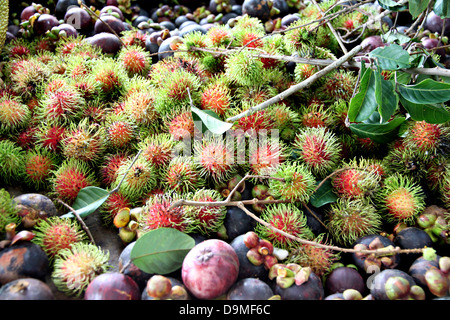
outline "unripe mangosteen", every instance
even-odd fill
[[[48,31],[49,31],[54,27],[59,25],[59,21],[58,20],[55,16],[48,14],[43,13],[45,14],[40,14],[38,18],[36,20],[33,25],[33,29],[36,35],[43,35]]]
[[[272,285],[273,293],[280,296],[282,300],[323,300],[325,296],[322,281],[315,273],[311,272],[309,275],[308,280],[300,285],[293,284],[287,288],[283,288],[277,285],[273,279]]]
[[[122,45],[120,41],[114,34],[105,32],[100,33],[96,34],[93,36],[85,39],[92,45],[100,47],[103,53],[109,55],[113,55],[117,53],[120,49]]]
[[[28,241],[23,241],[15,244],[0,251],[0,284],[5,284],[11,281],[22,278],[35,278],[44,281],[49,271],[49,262],[47,254],[42,249],[39,245]]]
[[[226,237],[227,241],[231,241],[238,236],[247,232],[253,230],[256,224],[255,220],[248,215],[241,209],[237,207],[231,206],[233,207],[227,207],[227,213],[224,220],[223,225],[226,230]]]
[[[24,278],[11,281],[6,284],[0,288],[0,300],[54,300],[55,297],[50,287],[44,282],[38,279],[32,278]]]
[[[229,244],[224,241],[216,239],[208,239],[194,246],[185,257],[183,261],[181,270],[182,276],[182,280],[188,291],[197,298],[202,299],[214,299],[226,293],[238,278],[239,270],[239,260],[237,254]]]
[[[230,244],[233,248],[238,256],[239,262],[239,272],[238,279],[251,278],[258,278],[264,281],[268,278],[268,271],[263,264],[257,266],[251,263],[247,257],[247,253],[249,249],[244,242],[245,234],[241,234],[232,240]]]
[[[125,31],[125,27],[122,20],[114,16],[106,14],[104,14],[101,18],[101,20],[99,19],[95,22],[94,27],[94,32],[97,34],[104,32],[109,33],[114,33],[110,30],[112,29],[116,33],[119,35],[121,32]]]
[[[235,283],[232,287],[227,294],[227,300],[267,300],[274,295],[272,290],[270,286],[265,282],[260,279],[254,278],[244,278]]]
[[[84,300],[140,300],[141,292],[136,282],[130,277],[118,272],[109,272],[98,275],[91,281],[86,289],[84,296]]]
[[[365,283],[362,276],[356,269],[349,267],[339,267],[335,269],[326,277],[325,284],[325,289],[328,295],[336,293],[341,293],[348,289],[354,289],[358,291],[362,294],[364,294],[366,287]]]
[[[412,249],[428,247],[433,247],[433,242],[428,233],[421,229],[414,227],[408,227],[403,229],[397,233],[394,239],[394,244],[399,247],[403,249]],[[398,267],[403,270],[407,270],[415,260],[421,256],[421,253],[409,253],[403,255],[401,262]]]
[[[80,32],[85,33],[89,32],[91,30],[93,23],[92,19],[89,13],[85,10],[79,7],[73,7],[69,8],[64,16],[64,22],[71,25]]]
[[[376,274],[370,287],[370,292],[375,300],[402,300],[406,299],[417,300],[425,300],[425,293],[423,289],[415,283],[414,279],[410,275],[403,271],[398,269],[387,269]]]
[[[119,256],[118,263],[119,270],[125,275],[130,276],[138,285],[141,291],[145,289],[148,279],[153,275],[143,271],[136,266],[130,259],[130,254],[136,242],[137,241],[133,241],[126,246],[122,251]]]

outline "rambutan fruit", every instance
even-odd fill
[[[17,208],[12,196],[6,189],[2,188],[0,190],[0,232],[5,233],[5,226],[11,223],[19,224],[22,218],[18,215],[19,209]]]
[[[66,127],[60,124],[50,123],[41,123],[37,128],[36,133],[37,145],[49,150],[55,153],[59,153],[61,150],[61,142],[64,138],[67,130]]]
[[[124,208],[132,208],[133,204],[128,197],[124,195],[119,191],[115,192],[112,192],[100,208],[100,214],[101,212],[102,219],[105,225],[110,225],[119,211]]]
[[[445,156],[440,155],[433,158],[427,165],[426,173],[424,177],[427,185],[431,188],[430,189],[435,191],[438,190],[445,181],[444,179],[449,171],[450,173],[450,160]]]
[[[303,63],[297,63],[294,70],[294,78],[297,83],[299,83],[309,78],[313,75],[318,71],[319,71],[319,67],[315,65]],[[315,84],[314,82],[313,86],[317,86],[316,82]]]
[[[308,167],[303,164],[287,161],[278,166],[276,172],[269,181],[269,188],[272,195],[276,198],[301,202],[308,202],[314,191],[316,180]]]
[[[194,161],[200,166],[200,170],[202,177],[213,180],[215,182],[219,182],[227,180],[227,179],[236,172],[235,153],[234,147],[230,146],[221,136],[209,135],[204,135],[201,140],[195,139],[194,142]]]
[[[260,32],[260,31],[244,29],[240,28],[235,28],[237,29],[233,29],[233,35],[235,39],[234,40],[233,44],[238,47],[242,47],[244,46],[250,48],[261,48],[265,45],[262,39],[264,37],[265,33],[266,32]]]
[[[326,77],[326,81],[317,90],[319,97],[325,101],[329,101],[333,102],[337,100],[341,99],[345,101],[350,101],[357,82],[357,77],[350,71],[339,70],[334,72]]]
[[[223,118],[232,104],[231,93],[230,89],[225,85],[221,83],[212,83],[202,90],[200,98],[200,107],[205,110],[210,110],[216,113],[218,116]]]
[[[0,140],[0,181],[7,183],[17,182],[21,180],[25,173],[25,151],[13,141],[4,139],[6,140]]]
[[[121,64],[117,63],[114,59],[110,58],[105,58],[97,60],[93,65],[91,73],[97,84],[99,88],[99,92],[101,97],[105,99],[110,98],[115,98],[123,94],[122,93],[124,84],[128,78],[128,76],[125,71]]]
[[[71,78],[72,79],[78,79],[82,77],[88,76],[91,72],[92,70],[92,66],[94,62],[89,57],[81,56],[74,56],[67,60],[66,66],[65,75]]]
[[[26,184],[33,187],[37,190],[47,187],[51,176],[51,172],[55,169],[59,161],[58,160],[54,153],[53,153],[47,149],[39,148],[35,148],[26,151],[25,158],[25,171],[24,180]]]
[[[195,126],[191,110],[181,110],[170,116],[165,118],[165,123],[169,133],[175,141],[184,140],[186,139],[189,140],[193,138],[195,133]]]
[[[232,128],[234,132],[238,134],[243,133],[248,136],[253,136],[261,132],[266,132],[272,129],[276,129],[274,119],[270,111],[268,110],[260,110],[240,118],[234,123]],[[239,111],[242,110],[242,111],[247,110],[244,106],[240,108],[235,108],[230,112],[230,116],[236,115],[240,113]]]
[[[422,158],[415,152],[410,148],[405,148],[402,141],[398,145],[390,147],[386,155],[383,159],[383,163],[386,169],[387,174],[399,173],[403,175],[408,176],[412,178],[416,181],[420,181],[426,174],[428,162]]]
[[[97,276],[113,268],[109,263],[109,252],[103,250],[94,244],[82,242],[72,244],[69,248],[60,250],[54,261],[53,270],[51,278],[57,289],[69,295],[79,296],[84,292],[91,281]]]
[[[203,206],[199,207],[191,206],[185,207],[186,215],[190,220],[191,222],[186,231],[194,233],[197,232],[206,236],[218,231],[221,226],[226,215],[226,206]],[[195,191],[190,199],[193,201],[204,202],[213,202],[222,201],[223,199],[222,195],[216,190],[202,188]]]
[[[118,115],[114,113],[109,113],[106,118],[103,124],[105,136],[105,142],[107,147],[113,150],[122,150],[126,148],[136,140],[137,136],[137,129],[133,122],[128,119],[127,117],[122,114]]]
[[[80,93],[74,86],[66,85],[53,92],[50,92],[42,97],[39,108],[36,112],[38,118],[43,120],[50,119],[54,122],[65,124],[72,120],[78,119],[85,105],[85,100]]]
[[[448,172],[446,172],[443,177],[443,179],[442,183],[439,188],[440,199],[446,208],[450,210],[450,173]]]
[[[412,179],[409,177],[398,173],[387,176],[383,181],[383,185],[375,195],[376,202],[380,209],[384,214],[389,222],[402,222],[408,224],[414,223],[417,217],[425,207],[425,196],[422,187]]]
[[[36,134],[38,129],[34,121],[31,121],[22,131],[17,134],[16,142],[22,149],[27,150],[31,149],[36,147],[37,139],[37,138]]]
[[[82,242],[87,240],[87,235],[78,222],[67,218],[62,218],[58,216],[53,216],[46,219],[40,219],[34,227],[35,236],[32,240],[32,242],[38,244],[46,253],[51,261],[53,260],[60,250],[67,249],[74,243]]]
[[[153,90],[150,89],[146,90],[133,91],[124,99],[123,108],[123,113],[131,120],[139,126],[145,126],[154,127],[158,124],[159,114],[156,108],[156,97],[157,93]]]
[[[32,47],[30,47],[30,43],[29,43],[22,38],[16,38],[11,40],[8,44],[6,44],[3,50],[4,50],[4,54],[9,60],[14,59],[22,59],[27,58],[30,54],[34,53]]]
[[[333,191],[338,197],[349,199],[354,199],[370,197],[376,192],[380,185],[381,178],[374,169],[362,168],[356,159],[352,159],[347,163],[343,163],[335,172],[331,180]]]
[[[149,52],[143,48],[139,46],[133,45],[122,47],[118,54],[118,60],[122,65],[125,69],[130,77],[137,75],[147,75],[150,68],[151,62],[151,58]]]
[[[158,133],[160,134],[149,135],[142,141],[138,143],[138,147],[142,152],[142,156],[152,163],[156,168],[160,169],[166,167],[171,160],[174,148],[177,143],[172,137],[172,135],[168,133]]]
[[[75,159],[66,159],[61,165],[61,166],[54,170],[50,180],[53,195],[59,199],[70,205],[74,202],[77,197],[80,190],[88,186],[93,186],[97,185],[93,171],[88,166],[85,162]]]
[[[138,30],[126,30],[121,33],[121,40],[124,46],[138,46],[144,49],[146,48],[146,44],[147,34],[142,32]]]
[[[63,154],[68,158],[77,159],[88,162],[94,162],[99,160],[105,150],[104,132],[98,125],[90,123],[86,117],[78,123],[71,123],[65,137],[61,142]]]
[[[183,40],[178,48],[181,52],[177,52],[177,56],[182,57],[186,57],[201,58],[207,54],[206,52],[189,50],[191,47],[202,48],[208,48],[209,42],[205,34],[201,32],[197,31],[192,32],[187,33],[183,36]]]
[[[265,28],[261,20],[256,17],[253,17],[249,15],[242,15],[236,20],[232,30],[236,32],[241,29],[251,31],[257,32],[262,33],[260,32],[265,32]]]
[[[298,156],[298,160],[306,165],[312,172],[312,173],[318,177],[323,177],[333,169],[341,158],[340,156],[341,148],[339,140],[334,134],[334,133],[328,130],[324,127],[311,127],[309,128],[305,128],[299,131],[296,135],[292,146],[294,151]]]
[[[176,229],[182,232],[184,232],[191,223],[186,215],[184,206],[179,206],[172,208],[171,207],[173,203],[177,198],[176,196],[166,193],[164,194],[157,194],[149,198],[142,208],[142,212],[139,216],[139,232],[144,233],[159,228],[163,227]]]
[[[21,60],[19,64],[16,64],[15,70],[9,74],[13,90],[18,94],[21,95],[24,100],[28,99],[32,97],[36,94],[36,90],[48,77],[50,73],[45,65],[35,59],[29,59]]]
[[[326,224],[327,228],[335,241],[340,244],[348,247],[354,243],[359,238],[366,235],[378,233],[381,229],[382,219],[375,206],[365,199],[349,199],[339,198],[336,202],[332,203],[327,212]]]
[[[233,40],[232,29],[225,25],[214,25],[213,27],[209,28],[206,34],[206,39],[209,45],[209,47],[215,47],[228,46]]]
[[[319,127],[332,128],[335,122],[335,119],[332,111],[328,108],[322,103],[312,103],[310,104],[302,105],[299,111],[299,115],[301,126],[306,127]]]
[[[239,101],[241,105],[240,109],[246,110],[252,107],[264,102],[269,99],[275,96],[278,93],[274,87],[266,85],[260,85],[258,86],[250,86],[240,87],[236,88],[234,93],[236,101]]]
[[[409,126],[406,134],[403,140],[404,147],[409,148],[414,152],[418,154],[418,156],[426,160],[436,155],[440,148],[440,144],[444,141],[450,139],[450,130],[442,125],[429,123],[425,121],[413,121]]]
[[[154,165],[142,157],[139,157],[133,164],[134,158],[129,158],[122,162],[116,173],[117,175],[115,182],[112,185],[113,188],[117,187],[120,183],[119,191],[132,201],[136,201],[157,186],[157,174]]]
[[[120,166],[124,160],[128,159],[128,152],[118,152],[108,154],[104,156],[102,165],[100,167],[99,174],[100,172],[101,182],[107,186],[109,186],[116,180],[117,176],[117,171]]]
[[[31,112],[28,106],[24,104],[17,98],[10,96],[6,95],[0,98],[0,133],[10,133],[22,129],[27,125],[30,120],[31,116]]]
[[[183,156],[179,156],[171,159],[164,171],[162,178],[162,182],[165,187],[167,191],[174,192],[178,194],[184,194],[189,192],[193,192],[198,189],[204,186],[205,180],[201,176],[198,164],[195,163],[193,157]]]
[[[285,263],[295,263],[300,265],[303,267],[310,267],[313,272],[320,277],[324,276],[330,272],[332,265],[340,259],[340,254],[330,249],[309,244],[301,244],[297,247],[292,249]],[[323,238],[325,234],[321,234],[313,239],[314,242],[326,245],[328,241]]]
[[[248,161],[250,171],[253,175],[266,176],[270,176],[276,173],[279,165],[286,161],[288,157],[288,150],[286,146],[283,142],[274,140],[268,140],[267,144],[261,143],[263,144],[256,145],[251,141],[249,142]]]
[[[253,53],[249,49],[245,48],[241,50],[233,53],[228,56],[225,63],[225,74],[229,79],[235,83],[240,86],[255,86],[263,84],[265,82],[265,78],[263,77],[264,71],[263,73],[264,67],[263,62],[258,58],[253,56]]]
[[[279,204],[270,204],[266,206],[260,217],[263,221],[267,223],[272,227],[289,234],[289,235],[307,240],[312,240],[314,235],[310,228],[307,225],[306,221],[307,221],[306,217],[300,209],[291,203],[281,203]],[[299,245],[297,241],[270,228],[260,223],[258,223],[255,228],[255,232],[259,235],[260,238],[268,240],[276,247],[284,249],[290,249]]]
[[[270,107],[269,111],[274,122],[274,128],[278,128],[280,137],[282,139],[285,141],[290,141],[294,139],[296,133],[299,128],[300,124],[300,119],[298,113],[290,108],[283,103],[279,103]]]

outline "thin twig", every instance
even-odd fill
[[[62,204],[70,210],[75,216],[81,225],[84,230],[85,230],[89,237],[91,242],[95,245],[95,241],[89,229],[81,217],[76,211],[76,210],[64,202],[62,200],[58,199],[58,202]]]

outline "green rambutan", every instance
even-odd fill
[[[296,134],[293,146],[294,151],[298,156],[298,160],[303,163],[308,167],[309,167],[313,174],[319,177],[322,177],[335,167],[341,158],[340,156],[341,148],[338,138],[330,131],[323,127],[311,127],[309,128],[305,128],[301,130]]]
[[[178,194],[184,194],[189,192],[193,192],[198,189],[204,186],[205,180],[201,176],[199,166],[194,161],[193,157],[183,156],[179,156],[171,159],[164,171],[162,175],[162,182],[165,187],[167,191],[174,192]]]
[[[288,257],[286,263],[295,263],[300,265],[303,267],[310,267],[313,272],[320,277],[326,276],[330,270],[333,264],[340,259],[340,254],[330,249],[309,244],[300,244],[298,247],[291,249],[290,255]],[[315,242],[326,245],[327,241],[323,239],[325,234],[321,234],[312,240]]]
[[[28,99],[32,97],[36,94],[36,89],[48,78],[50,74],[45,65],[34,59],[29,59],[21,60],[20,63],[16,64],[14,69],[9,75],[13,90],[18,94],[21,95],[24,100]]]
[[[226,207],[222,206],[202,206],[200,207],[190,206],[185,208],[186,215],[190,220],[191,222],[187,229],[187,232],[198,232],[206,236],[218,231],[221,226],[226,215]],[[213,202],[222,201],[223,197],[218,191],[210,189],[198,189],[193,193],[192,197],[188,197],[193,201],[204,202]]]
[[[445,181],[444,179],[449,171],[450,173],[450,160],[445,156],[441,155],[433,158],[427,165],[425,177],[426,184],[430,187],[430,189],[435,191],[438,190]]]
[[[331,179],[333,191],[338,197],[349,199],[354,199],[370,197],[376,192],[380,185],[381,178],[374,169],[363,168],[356,159],[352,159],[348,163],[344,163],[340,166]]]
[[[357,81],[357,77],[350,71],[339,70],[332,73],[327,76],[325,81],[317,90],[319,96],[322,100],[334,102],[340,99],[349,102],[353,94]]]
[[[335,118],[332,111],[322,103],[313,103],[304,105],[300,108],[299,113],[300,122],[303,127],[322,127],[331,128],[335,122]]]
[[[83,161],[92,162],[99,160],[105,150],[104,132],[98,125],[90,123],[86,117],[78,123],[71,123],[65,137],[61,142],[63,154],[68,158],[78,159]]]
[[[20,102],[18,98],[6,95],[0,98],[0,133],[10,133],[22,129],[29,123],[31,116],[31,112],[28,106]]]
[[[90,57],[82,56],[74,56],[67,60],[67,64],[66,68],[65,73],[66,76],[72,79],[79,79],[79,78],[88,76],[91,73],[94,61],[89,58]]]
[[[254,57],[252,52],[249,49],[245,48],[241,50],[233,53],[228,56],[225,63],[225,74],[229,79],[235,83],[240,86],[255,86],[263,84],[265,82],[264,73],[264,66],[262,61],[258,57]]]
[[[54,153],[53,153],[47,149],[39,148],[34,148],[26,151],[25,158],[25,171],[24,180],[26,184],[33,187],[37,190],[45,188],[48,186],[49,181],[52,172],[56,167],[58,163],[58,160]]]
[[[367,199],[351,199],[340,198],[336,202],[332,203],[327,212],[326,224],[327,228],[335,241],[347,247],[351,245],[359,238],[371,234],[375,234],[381,231],[382,218],[375,207]]]
[[[138,144],[138,148],[142,151],[142,156],[150,162],[157,168],[162,168],[166,167],[171,160],[174,150],[174,148],[177,143],[172,137],[172,135],[168,133],[160,133],[158,134],[150,135]]]
[[[106,118],[103,124],[104,129],[106,146],[111,149],[116,150],[125,149],[136,140],[137,136],[137,129],[133,122],[128,119],[127,117],[122,114],[109,113]]]
[[[144,90],[134,91],[128,94],[124,101],[123,108],[123,113],[131,120],[139,126],[144,126],[155,127],[158,122],[159,117],[159,113],[156,109],[156,97],[157,93],[153,89]]]
[[[406,176],[412,177],[416,181],[420,181],[426,174],[428,162],[421,157],[415,152],[410,148],[406,148],[403,144],[403,139],[397,145],[391,145],[386,155],[383,159],[383,163],[386,169],[387,174],[399,173]]]
[[[209,135],[204,135],[201,140],[197,139],[194,140],[194,162],[200,166],[200,170],[202,177],[211,179],[215,182],[219,182],[227,180],[227,179],[236,172],[235,154],[234,145],[232,148],[221,136]]]
[[[214,25],[213,27],[209,28],[206,34],[206,39],[209,45],[207,46],[211,47],[215,47],[228,46],[233,40],[232,29],[225,25]]]
[[[32,54],[33,49],[30,45],[30,43],[21,38],[16,38],[12,40],[7,44],[6,44],[3,50],[5,55],[9,60],[14,59],[23,59],[27,57],[31,54]]]
[[[19,146],[14,142],[10,140],[0,140],[0,181],[7,183],[17,182],[22,179],[25,173],[25,151]]]
[[[177,56],[185,58],[189,58],[192,57],[196,58],[200,58],[204,57],[207,53],[199,51],[188,50],[192,47],[201,48],[208,48],[209,42],[206,34],[202,33],[198,31],[194,31],[188,33],[183,36],[183,40],[181,44],[180,44],[178,48],[181,52],[177,52]]]
[[[0,190],[0,232],[5,233],[5,226],[11,223],[19,224],[22,218],[18,214],[19,210],[16,206],[10,193],[6,189],[2,188]]]
[[[74,202],[77,197],[80,190],[88,186],[93,186],[97,185],[94,174],[85,162],[75,159],[68,159],[63,161],[60,167],[54,170],[50,180],[53,195],[59,199],[70,205]]]
[[[450,129],[440,124],[434,124],[423,121],[413,121],[409,126],[406,134],[403,140],[404,147],[409,148],[421,158],[428,160],[437,154],[443,141],[450,139]]]
[[[443,175],[443,179],[442,183],[439,188],[440,199],[446,208],[450,210],[450,173],[448,172],[447,172]]]
[[[299,128],[300,124],[300,119],[298,113],[287,106],[283,103],[279,103],[270,107],[269,111],[274,122],[274,128],[278,128],[280,137],[281,138],[286,141],[290,141],[294,139],[295,135]]]
[[[251,31],[258,32],[260,33],[265,32],[265,28],[262,22],[259,18],[250,16],[248,15],[242,15],[236,20],[234,26],[232,30],[234,32],[236,32],[241,29]]]
[[[236,88],[235,93],[234,91],[236,101],[239,101],[241,106],[240,109],[246,110],[252,107],[264,102],[269,99],[273,97],[277,94],[277,90],[273,86],[265,85],[260,85],[258,86],[250,86],[240,87]]]
[[[79,296],[84,292],[91,281],[97,276],[107,271],[113,267],[109,263],[109,252],[103,250],[99,247],[90,243],[79,242],[71,245],[70,248],[60,250],[54,261],[53,270],[51,278],[57,289],[69,295]]]
[[[125,69],[130,77],[136,75],[147,75],[150,68],[151,62],[151,58],[149,52],[145,50],[146,49],[136,45],[131,45],[122,47],[118,55],[118,60],[122,65]]]
[[[100,97],[106,98],[111,97],[113,98],[122,95],[123,91],[124,84],[127,80],[128,76],[125,71],[121,64],[117,63],[114,59],[110,58],[105,58],[101,59],[97,59],[95,64],[93,64],[92,71],[91,73],[97,84],[99,89]]]
[[[309,78],[313,75],[318,71],[319,71],[319,67],[315,65],[302,63],[297,63],[294,70],[294,78],[297,83],[299,83]],[[314,83],[313,86],[317,87],[317,83]]]
[[[303,164],[287,161],[278,166],[276,172],[269,181],[269,188],[272,195],[276,198],[301,202],[308,202],[314,191],[316,180],[308,167]]]
[[[142,208],[142,212],[139,216],[139,232],[144,233],[159,228],[163,227],[176,229],[184,233],[191,223],[190,219],[186,215],[184,206],[179,206],[172,208],[171,207],[173,203],[177,198],[177,197],[167,193],[163,194],[156,194],[149,198]]]
[[[397,173],[384,178],[383,185],[375,195],[376,202],[380,209],[385,215],[389,221],[398,222],[402,222],[408,224],[414,223],[419,215],[425,207],[425,196],[423,192],[422,187],[411,178]]]
[[[260,217],[263,221],[267,223],[272,227],[287,233],[292,236],[307,240],[311,240],[315,237],[313,233],[306,223],[306,217],[300,209],[290,202],[285,204],[281,203],[282,204],[270,204],[266,206]],[[299,243],[295,240],[288,237],[260,223],[258,223],[255,228],[255,232],[258,234],[260,238],[265,239],[273,243],[274,246],[284,249],[290,249],[298,246]]]
[[[54,91],[51,91],[42,97],[39,107],[36,113],[39,119],[44,120],[50,119],[54,122],[65,124],[80,117],[82,111],[85,106],[85,100],[79,91],[74,87],[70,85],[66,85]]]
[[[53,216],[46,219],[40,219],[34,227],[35,236],[32,240],[32,242],[38,244],[46,253],[51,261],[53,260],[60,250],[67,249],[74,243],[82,242],[87,240],[87,235],[78,222],[67,218],[62,218],[57,216]]]
[[[113,188],[117,187],[120,183],[119,191],[133,202],[138,200],[157,186],[157,174],[154,165],[144,158],[140,157],[133,163],[134,159],[130,158],[122,162],[116,172],[117,176],[115,181],[112,185]]]

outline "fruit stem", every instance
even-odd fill
[[[59,202],[69,209],[75,216],[80,223],[83,229],[85,230],[89,237],[91,242],[95,245],[95,241],[89,229],[80,216],[76,211],[76,210],[61,200],[59,198],[58,201]]]

